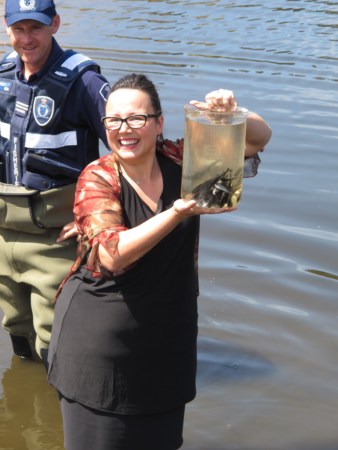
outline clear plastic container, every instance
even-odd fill
[[[185,129],[181,194],[183,199],[195,199],[198,205],[205,208],[213,208],[236,207],[241,197],[244,161],[247,109],[238,107],[234,110],[229,112],[220,111],[200,110],[191,105],[185,105]]]

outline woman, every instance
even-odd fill
[[[78,182],[74,210],[79,233],[78,257],[71,273],[60,288],[61,293],[57,301],[49,355],[49,381],[60,393],[66,450],[173,450],[181,447],[185,404],[195,397],[198,280],[197,273],[197,254],[200,213],[223,213],[225,209],[205,210],[197,207],[194,201],[180,200],[181,165],[183,142],[162,141],[164,119],[159,98],[154,84],[143,75],[131,74],[118,81],[112,88],[106,106],[106,116],[102,118],[112,152],[91,164],[83,171]],[[263,119],[252,112],[248,120],[247,149],[250,156],[255,155],[269,141],[271,130]],[[221,90],[209,94],[204,102],[191,102],[199,108],[230,110],[236,105],[232,92]]]

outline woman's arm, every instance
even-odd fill
[[[252,157],[260,151],[264,150],[265,145],[269,142],[272,134],[272,130],[267,123],[262,117],[255,113],[250,111],[247,117],[246,136],[246,140],[245,157]]]
[[[176,227],[181,221],[190,216],[206,214],[216,214],[233,211],[237,208],[216,208],[210,209],[198,207],[194,200],[186,201],[182,199],[177,199],[172,207],[153,217],[136,227],[119,232],[119,242],[114,255],[110,252],[102,245],[100,245],[98,253],[101,266],[106,270],[112,273],[118,273],[137,261],[148,252]]]

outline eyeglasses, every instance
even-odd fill
[[[156,118],[160,116],[163,112],[159,112],[156,114],[142,114],[132,115],[125,118],[116,117],[108,116],[101,117],[101,121],[107,130],[119,130],[124,122],[127,123],[128,127],[132,129],[138,129],[144,127],[147,122],[148,118]]]

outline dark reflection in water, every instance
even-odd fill
[[[239,381],[245,379],[251,379],[257,377],[262,377],[270,375],[274,368],[274,364],[263,355],[255,351],[237,346],[229,346],[226,342],[208,337],[203,337],[198,339],[198,369],[197,380],[198,386],[202,386],[214,383],[221,380],[226,382],[232,379]]]
[[[311,273],[315,275],[319,275],[318,276],[330,278],[334,280],[338,280],[338,275],[327,273],[319,270],[311,269],[306,270],[310,273]]]

